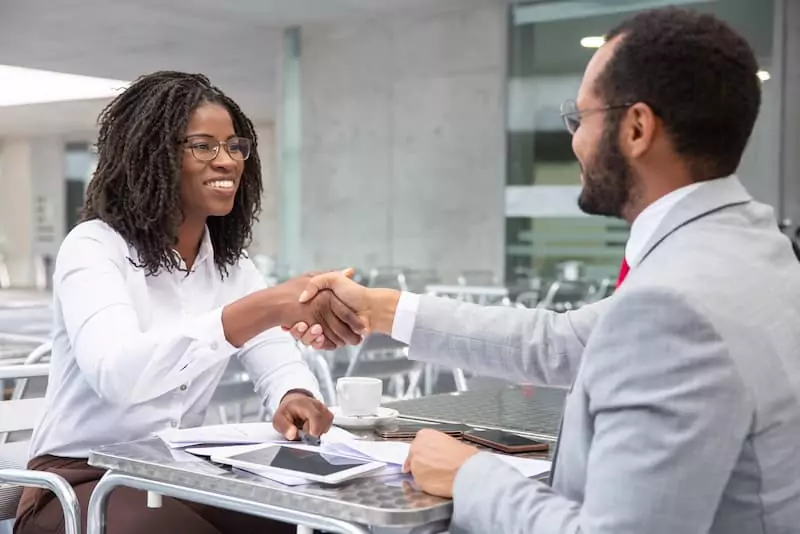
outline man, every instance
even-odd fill
[[[587,66],[576,105],[563,110],[583,172],[579,206],[588,213],[621,217],[633,224],[625,255],[631,272],[613,298],[561,316],[546,311],[491,308],[362,287],[335,273],[315,278],[304,299],[331,288],[373,330],[410,342],[410,357],[510,378],[541,383],[573,384],[566,405],[553,486],[526,479],[491,456],[434,431],[419,432],[406,463],[419,486],[427,492],[455,498],[452,532],[582,534],[790,534],[800,529],[800,367],[800,268],[769,207],[754,202],[734,175],[759,110],[760,96],[756,59],[744,39],[715,17],[669,7],[637,14],[613,30]],[[316,342],[319,330],[302,328],[304,343]]]

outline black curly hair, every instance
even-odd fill
[[[641,12],[629,18],[607,34],[608,41],[620,36],[620,41],[594,88],[597,93],[607,104],[646,103],[661,118],[677,152],[691,162],[699,179],[717,178],[735,173],[755,124],[761,102],[760,82],[757,77],[758,64],[752,49],[744,37],[714,15],[675,7],[664,7]]]
[[[231,212],[223,217],[208,217],[207,224],[214,251],[214,262],[222,277],[228,276],[228,266],[235,264],[251,241],[253,225],[261,209],[262,181],[256,134],[252,123],[235,102],[211,84],[207,76],[171,71],[159,71],[139,78],[104,109],[99,116],[98,165],[88,188],[80,220],[100,219],[117,231],[138,253],[137,266],[145,269],[148,276],[163,270],[172,271],[180,269],[180,260],[173,251],[177,241],[177,230],[183,219],[180,195],[180,174],[185,133],[191,113],[201,104],[214,103],[224,106],[230,112],[236,135],[252,139],[253,146],[250,156],[245,162],[243,174]]]

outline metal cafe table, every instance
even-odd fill
[[[290,487],[241,471],[224,468],[180,450],[170,449],[156,437],[138,441],[106,446],[92,451],[89,460],[90,465],[109,470],[91,495],[88,512],[88,534],[104,534],[107,502],[112,489],[123,486],[245,513],[341,534],[393,533],[433,534],[446,531],[452,512],[452,501],[425,494],[416,489],[407,475],[360,478],[338,486],[315,484]],[[453,396],[445,395],[430,397],[421,406],[418,399],[393,403],[392,407],[418,420],[430,413],[430,420],[447,419],[474,425],[520,431],[532,435],[553,433],[550,422],[539,433],[524,424],[525,397],[513,388],[503,389],[462,393],[457,404],[452,403]],[[447,403],[431,403],[437,397]]]

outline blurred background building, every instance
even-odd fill
[[[575,202],[579,189],[579,170],[558,113],[560,102],[575,95],[585,65],[607,29],[634,11],[664,4],[683,4],[718,14],[746,35],[759,57],[764,94],[763,109],[739,175],[757,198],[774,206],[781,219],[800,222],[800,0],[632,1],[618,0],[510,2],[503,0],[242,0],[224,3],[208,0],[161,2],[153,0],[6,0],[0,6],[0,287],[45,288],[60,241],[73,225],[93,169],[97,114],[116,92],[136,76],[163,68],[202,72],[240,103],[258,127],[265,186],[264,208],[250,252],[267,276],[277,279],[314,268],[358,267],[364,278],[421,290],[433,283],[509,287],[512,296],[532,290],[543,293],[553,279],[578,277],[599,281],[615,275],[628,233],[624,222],[581,215]]]
[[[203,72],[238,102],[257,126],[265,189],[263,208],[249,253],[270,283],[307,270],[355,266],[364,284],[413,290],[483,304],[568,310],[611,293],[629,230],[624,222],[581,214],[576,206],[580,171],[558,112],[561,102],[575,97],[585,65],[611,26],[638,10],[672,3],[714,12],[744,33],[758,53],[764,105],[739,173],[757,199],[772,204],[787,232],[794,236],[800,214],[800,0],[714,0],[699,2],[648,0],[573,0],[521,2],[502,0],[184,0],[3,0],[0,4],[0,365],[47,363],[51,347],[51,272],[58,247],[75,222],[95,166],[96,117],[111,98],[139,75],[162,69]],[[326,402],[336,405],[335,378],[356,375],[382,378],[387,398],[403,399],[497,385],[490,379],[408,360],[406,348],[386,337],[370,336],[362,345],[327,354],[304,349],[303,356],[320,380]],[[244,369],[232,358],[207,414],[209,422],[261,419],[265,415]],[[0,399],[42,396],[47,377],[0,383]],[[552,405],[546,415],[557,429],[561,406]]]

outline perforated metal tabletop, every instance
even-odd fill
[[[399,410],[402,417],[452,423],[461,423],[474,426],[507,430],[527,433],[553,442],[557,437],[567,390],[562,388],[514,386],[508,386],[424,397],[391,403],[386,406]]]

